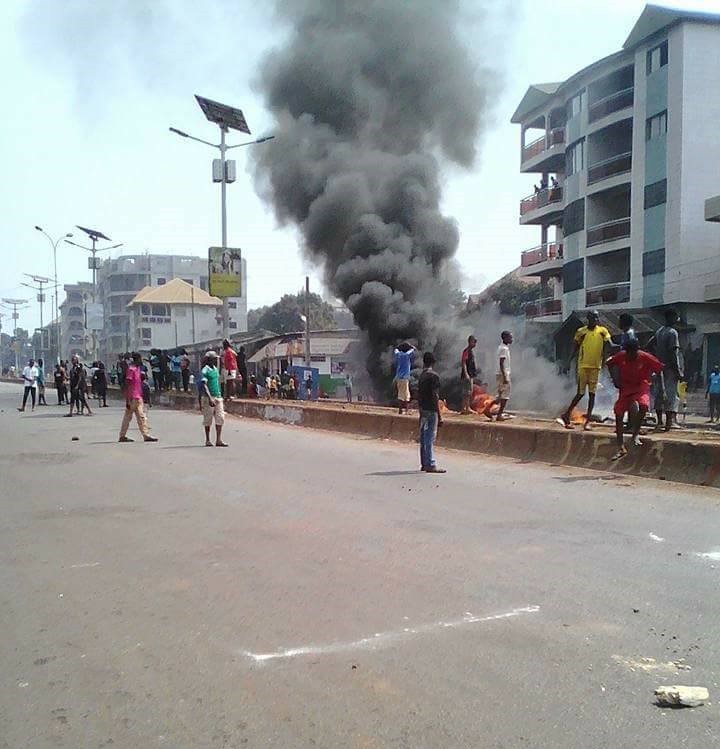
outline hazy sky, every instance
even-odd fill
[[[195,92],[242,108],[255,137],[271,130],[271,120],[253,83],[257,66],[264,53],[282,41],[283,33],[267,4],[234,0],[4,0],[0,4],[0,65],[3,72],[3,115],[0,125],[1,203],[3,209],[1,297],[33,298],[34,292],[21,286],[24,272],[52,276],[52,252],[49,242],[32,227],[38,223],[55,237],[72,230],[77,223],[99,229],[125,247],[113,252],[204,253],[220,239],[219,186],[211,184],[212,149],[168,133],[170,124],[213,142],[218,130],[204,119],[192,96]],[[562,80],[596,59],[619,50],[645,4],[639,0],[565,0],[512,2],[508,11],[500,0],[465,0],[464,37],[479,66],[494,67],[499,90],[474,169],[467,173],[455,168],[445,170],[444,210],[459,221],[461,239],[458,257],[465,275],[464,290],[472,293],[518,265],[521,251],[539,243],[539,228],[518,226],[518,201],[532,190],[533,177],[519,174],[519,128],[508,121],[530,83]],[[277,228],[272,212],[255,194],[243,149],[237,149],[238,181],[228,187],[229,245],[241,247],[248,264],[248,306],[272,303],[283,293],[299,290],[308,271],[317,289],[319,276],[303,259],[295,231]],[[86,254],[62,242],[57,252],[60,283],[90,280]],[[676,0],[659,4],[720,12],[720,0]],[[32,301],[32,308],[22,312],[19,325],[32,329],[39,324],[38,304]],[[487,20],[478,12],[490,7]],[[5,332],[12,321],[3,318]]]

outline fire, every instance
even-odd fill
[[[577,425],[583,424],[585,420],[585,416],[581,412],[576,409],[573,409],[570,415],[570,423]]]
[[[477,384],[474,384],[470,402],[470,409],[477,413],[482,414],[487,406],[493,402],[494,398],[481,386]],[[493,413],[496,410],[497,406],[493,405],[489,412]]]
[[[439,401],[439,409],[441,414],[446,414],[449,410],[445,401],[441,399]]]

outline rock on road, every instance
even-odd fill
[[[114,404],[91,418],[63,418],[57,405],[18,415],[19,387],[0,384],[0,628],[0,748],[173,747],[179,749],[256,747],[349,749],[562,748],[627,747],[710,747],[718,742],[720,626],[720,493],[710,490],[440,450],[447,476],[422,475],[412,446],[232,418],[226,425],[227,450],[204,448],[200,415],[152,409],[149,420],[159,444],[116,444],[122,409]],[[696,710],[664,710],[652,704],[657,684],[705,685],[711,701]]]

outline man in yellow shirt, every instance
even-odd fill
[[[578,329],[574,338],[577,357],[577,380],[578,390],[568,408],[556,421],[568,429],[572,429],[571,412],[584,396],[586,388],[588,392],[588,407],[585,419],[584,427],[586,431],[590,430],[590,421],[595,402],[595,396],[600,372],[605,358],[604,354],[606,344],[611,343],[611,336],[608,330],[603,326],[599,325],[599,314],[595,311],[589,311],[587,317],[587,325]]]

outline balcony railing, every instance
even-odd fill
[[[634,97],[634,86],[626,89],[616,92],[594,103],[589,106],[588,116],[589,122],[593,122],[612,113],[633,105]]]
[[[562,299],[546,298],[533,303],[530,303],[525,306],[525,315],[528,319],[545,316],[558,314],[562,314]]]
[[[559,127],[549,131],[544,135],[523,147],[522,156],[522,160],[526,161],[531,158],[538,155],[553,146],[565,143],[565,127]]]
[[[521,267],[528,267],[550,260],[563,259],[563,243],[546,243],[530,250],[524,251],[521,256]]]
[[[616,304],[629,302],[630,298],[630,281],[611,283],[586,289],[586,306],[589,307],[606,304]]]
[[[588,182],[589,184],[620,174],[630,172],[632,164],[632,151],[626,153],[620,154],[592,165],[588,166]]]
[[[532,211],[550,204],[562,202],[563,198],[563,188],[559,186],[540,190],[534,194],[523,199],[520,204],[520,214],[523,216]]]
[[[631,221],[630,217],[623,218],[611,221],[588,228],[587,233],[587,239],[586,243],[588,247],[621,238],[630,237]]]

